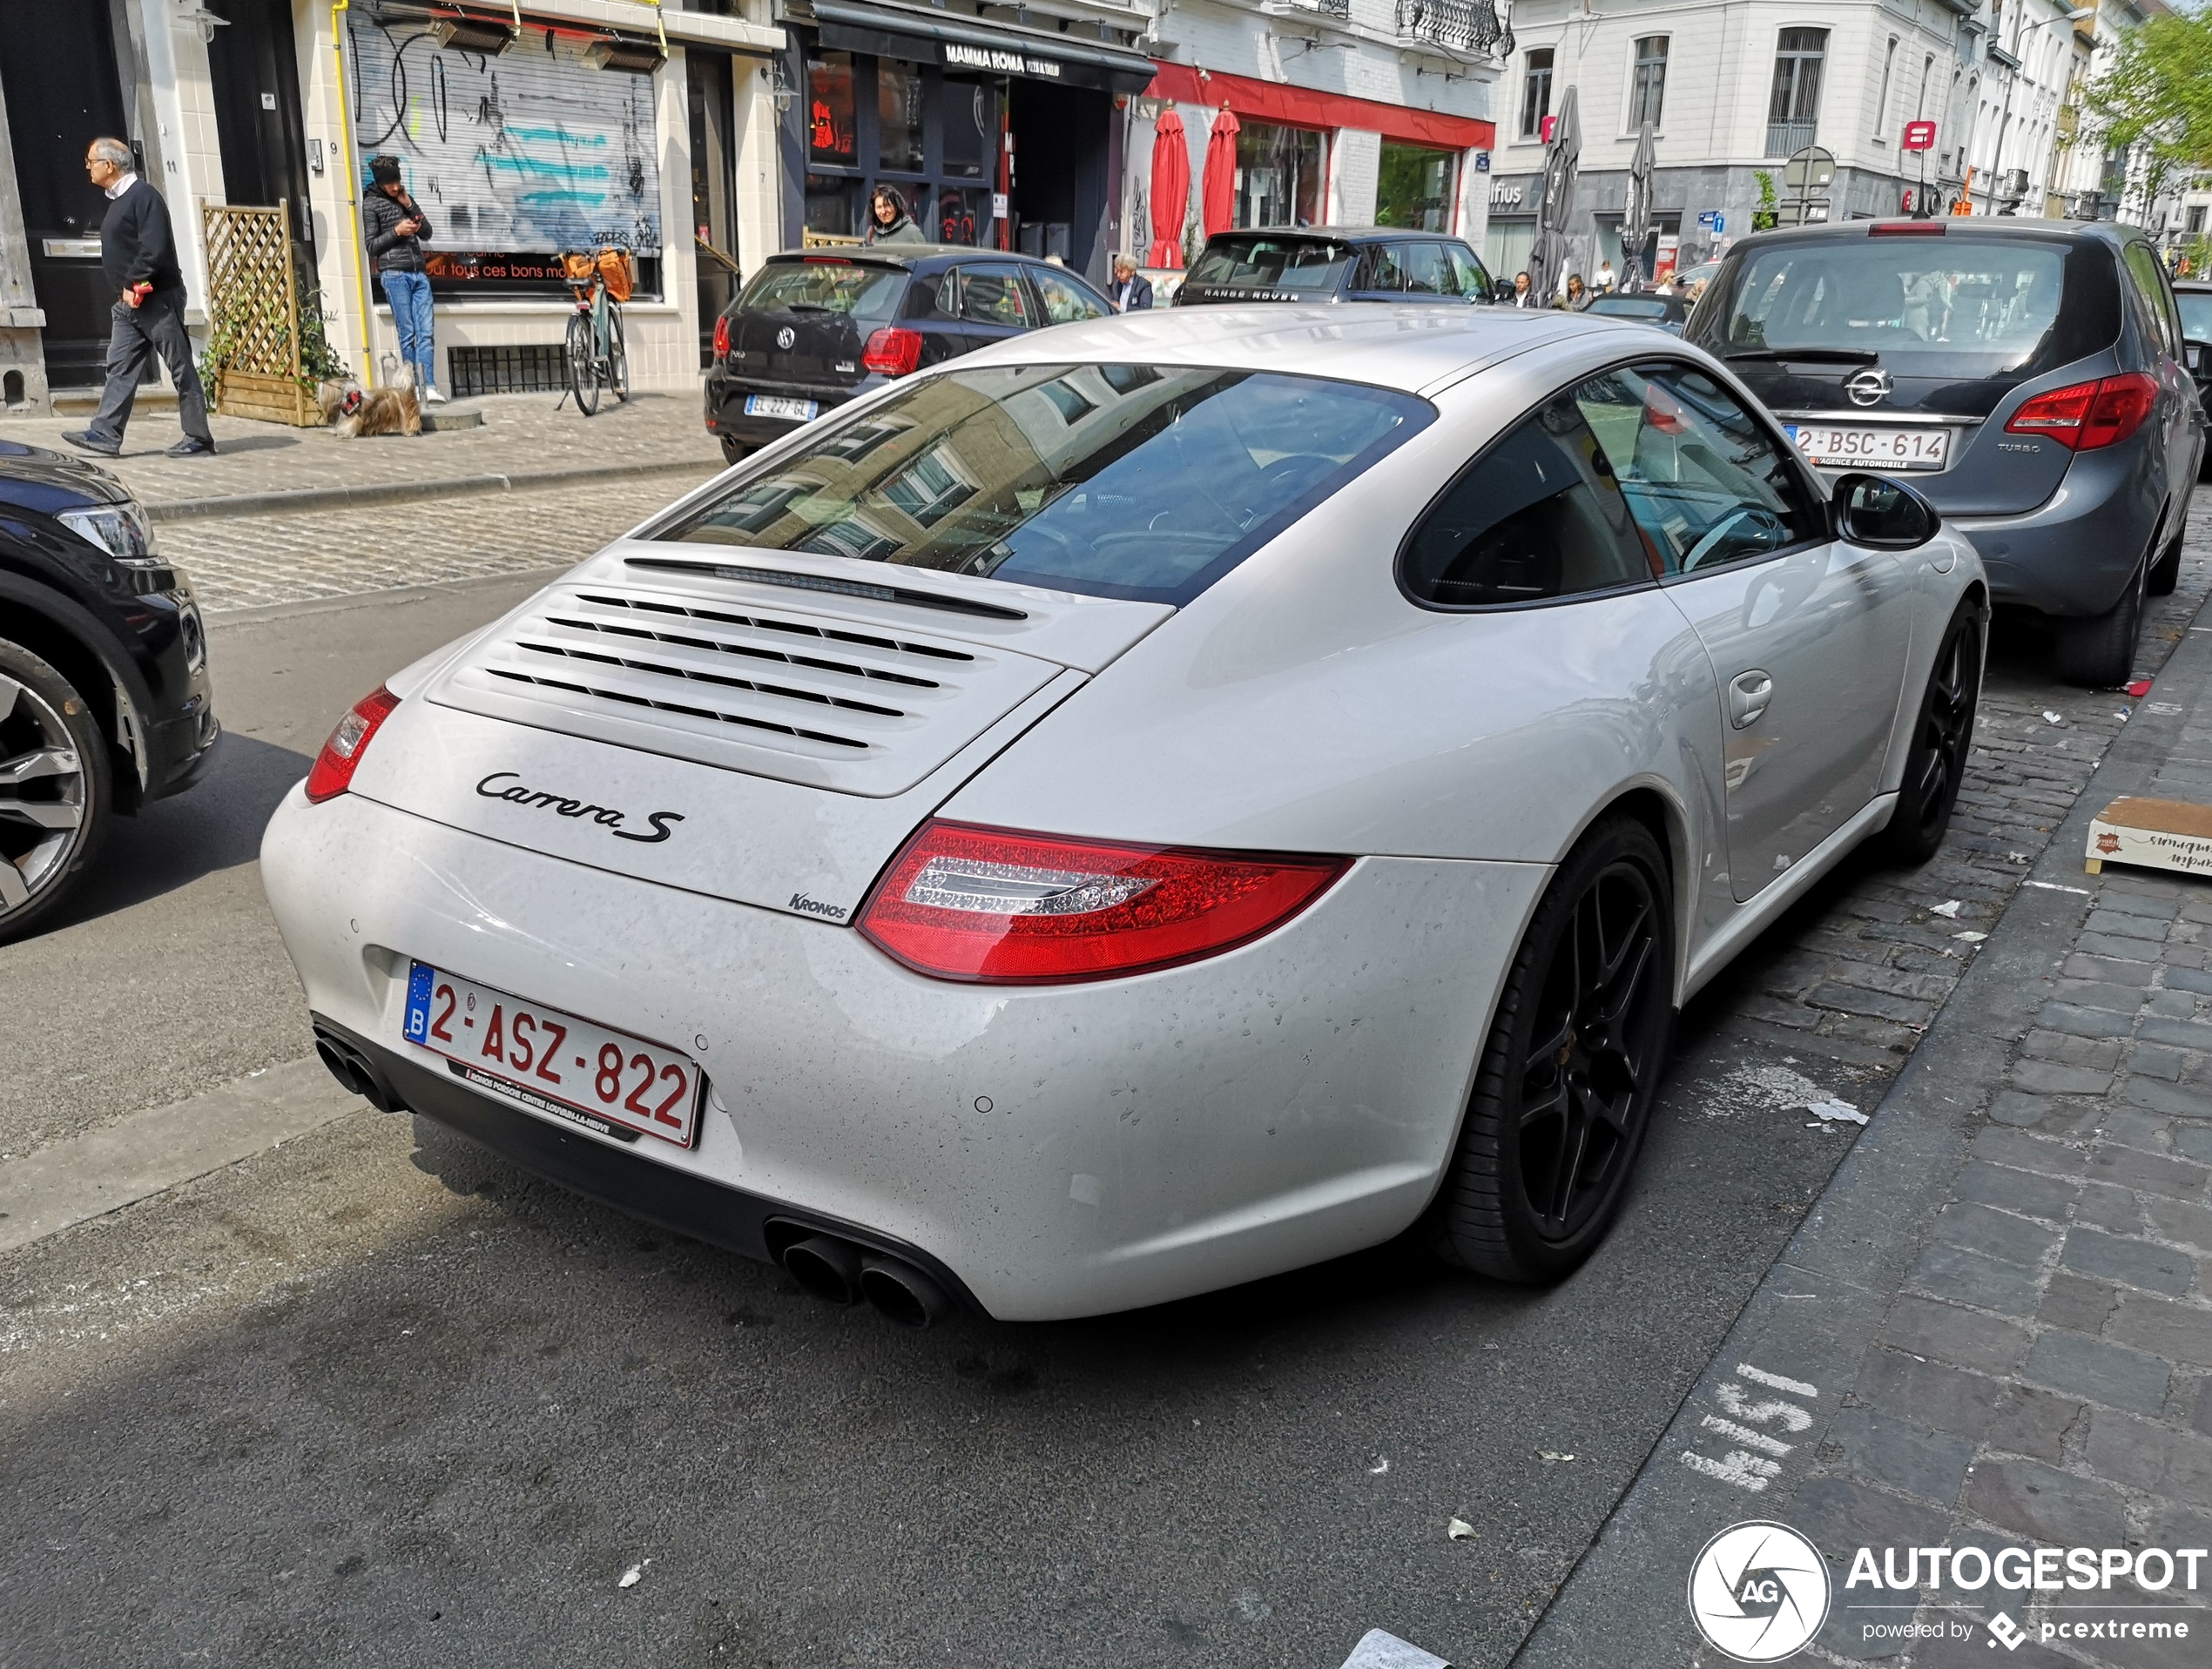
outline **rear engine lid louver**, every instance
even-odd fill
[[[1060,672],[1053,661],[867,620],[637,584],[577,579],[546,592],[525,613],[473,646],[432,691],[432,700],[471,712],[710,765],[861,796],[894,796],[918,783]]]

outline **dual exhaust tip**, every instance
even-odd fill
[[[394,1088],[363,1053],[351,1040],[337,1033],[317,1027],[315,1037],[315,1053],[337,1082],[350,1093],[361,1097],[381,1113],[401,1113],[408,1110]]]
[[[818,1233],[794,1242],[784,1250],[779,1260],[786,1271],[813,1295],[845,1306],[865,1301],[891,1320],[913,1328],[926,1328],[952,1314],[953,1305],[938,1282],[912,1263]]]

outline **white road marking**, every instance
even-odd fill
[[[1794,1445],[1736,1423],[1713,1415],[1705,1415],[1701,1421],[1701,1426],[1777,1457],[1785,1456],[1793,1450]]]
[[[1735,1371],[1739,1377],[1797,1396],[1817,1400],[1819,1394],[1817,1387],[1811,1383],[1770,1373],[1748,1363],[1737,1363]]]
[[[1779,1474],[1780,1467],[1777,1462],[1759,1458],[1740,1450],[1730,1451],[1723,1460],[1715,1461],[1689,1450],[1682,1451],[1681,1460],[1693,1470],[1753,1492],[1764,1491],[1771,1477]]]
[[[2025,886],[2044,890],[2055,891],[2083,896],[2092,896],[2088,889],[2030,879],[2023,883]]]
[[[1724,1410],[1736,1417],[1761,1425],[1778,1421],[1785,1430],[1802,1431],[1813,1423],[1810,1413],[1778,1398],[1752,1403],[1741,1386],[1726,1381],[1716,1390],[1716,1399]]]

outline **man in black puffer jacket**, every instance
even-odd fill
[[[216,449],[184,319],[185,290],[166,205],[158,193],[135,172],[132,152],[120,139],[103,138],[93,140],[86,157],[87,175],[111,200],[100,232],[105,279],[118,298],[113,306],[105,386],[100,405],[87,430],[64,435],[68,443],[105,457],[118,455],[141,375],[151,358],[158,353],[176,386],[184,440],[168,450],[173,457],[213,453]]]

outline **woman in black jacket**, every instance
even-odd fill
[[[412,366],[421,398],[429,404],[444,403],[446,398],[436,387],[433,306],[422,245],[432,234],[430,220],[401,184],[401,166],[397,158],[383,154],[371,158],[372,188],[362,196],[365,240],[391,308],[401,355]]]

